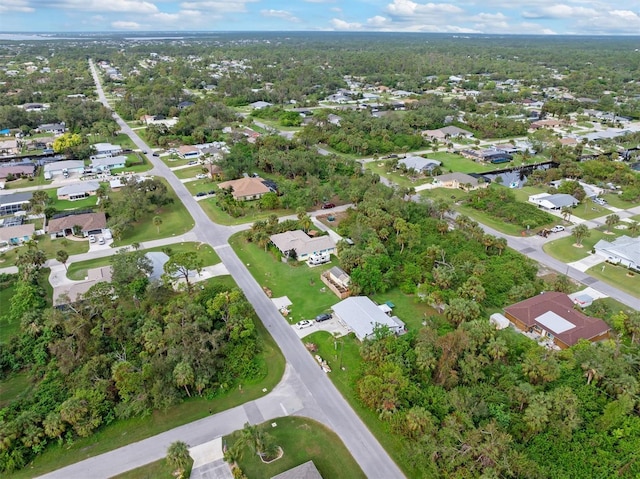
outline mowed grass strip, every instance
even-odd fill
[[[602,239],[609,241],[613,241],[617,237],[624,233],[624,230],[614,230],[610,235],[598,229],[591,229],[589,237],[583,239],[581,248],[573,246],[576,241],[573,235],[549,242],[544,244],[543,249],[546,253],[561,261],[568,263],[580,260],[590,255],[595,244]]]
[[[246,242],[240,233],[231,237],[230,244],[256,280],[261,286],[270,289],[274,297],[287,296],[293,304],[290,308],[291,313],[287,318],[291,324],[302,319],[310,319],[323,312],[328,311],[330,307],[339,302],[339,298],[332,293],[322,282],[320,278],[321,273],[338,264],[336,258],[330,263],[311,268],[304,263],[284,263],[276,259],[272,252],[266,252],[255,244]]]
[[[203,262],[203,266],[210,266],[219,263],[220,259],[211,246],[193,242],[185,242],[183,243],[177,243],[165,246],[140,250],[146,252],[155,252],[170,249],[172,253],[195,251]],[[73,263],[68,263],[67,277],[72,280],[84,280],[87,275],[88,270],[107,266],[111,264],[111,257],[107,256]]]
[[[236,218],[229,215],[218,206],[216,196],[211,196],[198,202],[202,209],[213,222],[222,225],[237,225],[249,223],[253,223],[259,220],[266,220],[270,215],[274,214],[279,217],[291,215],[295,215],[295,211],[285,209],[267,210],[263,210],[258,207],[258,202],[254,201],[245,202],[245,215]]]
[[[25,479],[34,477],[141,440],[171,429],[197,420],[218,412],[232,408],[265,395],[264,389],[270,392],[280,381],[284,372],[285,360],[276,344],[260,321],[255,319],[256,327],[262,347],[262,351],[258,359],[263,374],[251,381],[243,383],[241,387],[219,392],[212,400],[201,397],[195,397],[162,411],[154,411],[150,416],[115,421],[88,438],[76,438],[72,444],[52,444],[30,464],[12,475],[12,479]],[[231,277],[216,277],[207,281],[228,285],[236,285]]]
[[[275,443],[283,449],[283,457],[269,464],[264,464],[256,454],[252,454],[250,450],[246,447],[242,458],[239,462],[240,467],[246,476],[252,479],[267,479],[306,462],[312,460],[323,478],[347,478],[351,479],[366,478],[362,470],[337,435],[325,426],[311,419],[296,417],[282,417],[261,425],[275,439]],[[225,438],[227,445],[233,445],[240,435],[239,431]],[[271,423],[275,423],[276,427],[271,427]]]
[[[631,271],[623,266],[622,266],[607,263],[602,265],[597,265],[587,270],[587,274],[592,276],[621,290],[635,297],[640,297],[640,273],[629,272]]]

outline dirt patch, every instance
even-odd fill
[[[316,217],[319,221],[328,227],[334,229],[340,224],[340,222],[347,218],[348,214],[347,212],[337,212],[335,213],[323,214]],[[332,222],[328,220],[329,216],[330,217],[334,218]]]

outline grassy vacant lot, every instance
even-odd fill
[[[170,468],[165,459],[156,461],[113,477],[110,479],[175,479]]]
[[[529,196],[546,192],[546,188],[537,186],[525,186],[521,188],[516,188],[510,189],[514,194],[517,200],[521,202],[527,203]]]
[[[633,207],[638,206],[639,203],[635,202],[631,202],[622,200],[618,194],[612,193],[608,193],[600,196],[610,205],[622,209],[628,209]]]
[[[640,297],[640,273],[634,273],[633,276],[628,276],[629,270],[622,266],[617,266],[608,263],[604,265],[604,271],[603,271],[602,265],[597,265],[587,270],[587,274],[588,274],[613,286],[635,297]]]
[[[248,267],[256,281],[262,286],[270,289],[273,293],[273,297],[288,296],[293,304],[290,308],[292,313],[288,318],[291,323],[296,322],[304,318],[308,319],[326,311],[340,300],[334,294],[327,289],[320,279],[321,273],[338,264],[336,258],[330,263],[312,268],[308,267],[305,263],[295,265],[279,261],[270,252],[266,252],[254,244],[245,242],[241,234],[236,234],[231,238],[230,243],[240,258]]]
[[[168,246],[174,253],[189,251],[196,251],[198,255],[203,261],[203,266],[210,266],[219,263],[220,259],[213,249],[208,245],[201,245],[191,242],[173,244]],[[74,280],[83,280],[87,275],[89,269],[97,268],[109,265],[111,257],[103,257],[84,261],[72,263],[68,263],[67,278]],[[142,251],[150,252],[161,251],[168,247],[157,247],[143,250]]]
[[[596,218],[605,217],[609,215],[614,213],[606,208],[596,204],[589,200],[587,200],[583,203],[578,205],[574,208],[572,208],[572,216],[576,216],[585,220],[591,220]]]
[[[131,153],[126,155],[128,160],[132,166],[128,166],[123,168],[115,168],[111,170],[111,173],[115,175],[124,172],[131,172],[138,173],[147,171],[153,168],[153,166],[146,158],[143,154]]]
[[[184,179],[195,178],[197,174],[206,173],[206,169],[201,165],[194,165],[194,166],[187,168],[182,169],[174,170],[173,171],[177,178]]]
[[[65,250],[70,256],[88,252],[89,248],[89,243],[87,239],[83,239],[73,240],[64,238],[52,240],[49,235],[42,235],[37,240],[39,249],[43,250],[48,259],[54,258],[58,250]],[[17,257],[22,251],[26,250],[27,246],[22,246],[12,249],[4,253],[0,253],[0,267],[5,267],[14,266]]]
[[[248,223],[253,223],[258,220],[266,220],[271,214],[275,214],[279,217],[296,214],[291,210],[282,209],[272,210],[262,210],[258,208],[258,203],[254,201],[247,202],[246,215],[235,218],[220,209],[217,203],[215,195],[198,202],[203,210],[214,223],[225,225],[236,225]]]
[[[420,177],[415,180],[413,180],[406,175],[399,172],[394,172],[388,173],[384,164],[387,160],[383,160],[366,163],[365,168],[380,176],[388,178],[389,180],[398,185],[404,187],[415,187],[422,184],[429,183],[432,181],[430,177]]]
[[[358,465],[337,435],[329,429],[314,420],[298,417],[283,417],[272,421],[278,425],[272,428],[269,422],[261,425],[268,433],[274,437],[275,441],[282,449],[284,454],[281,458],[269,464],[264,464],[257,455],[252,453],[246,447],[242,458],[239,462],[240,467],[247,477],[254,479],[268,479],[287,470],[306,462],[312,460],[323,478],[345,478],[354,479],[366,477]],[[240,435],[239,430],[225,438],[228,445],[233,444]]]
[[[479,163],[455,153],[443,152],[437,152],[433,153],[426,154],[428,158],[437,160],[443,162],[441,167],[444,172],[453,171],[451,172],[474,173],[480,173],[494,170],[500,167],[497,165],[487,165]]]
[[[95,142],[107,142],[113,144],[122,146],[125,149],[136,149],[137,147],[129,137],[125,133],[121,133],[113,137],[103,137]],[[96,137],[93,138],[96,139]]]
[[[122,239],[114,242],[114,246],[121,246],[138,242],[148,241],[183,234],[192,229],[195,223],[183,204],[177,197],[169,185],[167,185],[170,195],[174,199],[173,203],[167,205],[149,214],[141,221],[132,225],[133,227],[124,234]],[[153,218],[159,215],[162,219],[162,224],[158,229],[153,223]]]
[[[393,315],[397,316],[406,323],[408,329],[416,330],[422,327],[422,323],[426,317],[437,313],[434,309],[424,303],[418,302],[416,296],[412,295],[408,295],[404,293],[397,288],[395,288],[385,293],[382,293],[371,296],[372,299],[379,304],[389,301],[394,304]]]
[[[209,410],[215,413],[231,408],[265,395],[263,388],[270,392],[278,383],[284,374],[285,360],[277,346],[260,321],[256,320],[257,330],[263,346],[260,362],[265,376],[251,382],[242,384],[242,391],[237,388],[220,393],[211,400],[205,398],[195,397],[163,411],[154,411],[149,417],[124,420],[118,420],[103,428],[89,438],[76,439],[71,445],[67,444],[61,446],[53,444],[22,470],[11,477],[17,479],[26,479],[46,473],[85,459],[141,440],[179,426],[209,416]],[[208,281],[235,284],[231,278],[219,277]]]
[[[332,370],[329,376],[334,384],[385,449],[403,471],[407,477],[422,477],[421,471],[411,469],[409,464],[402,463],[400,459],[404,449],[403,441],[398,437],[390,434],[388,423],[380,421],[377,413],[368,409],[362,405],[355,390],[355,384],[362,366],[362,360],[359,352],[360,344],[353,334],[336,340],[331,334],[325,331],[320,331],[311,334],[305,338],[305,342],[315,343],[318,347],[318,354],[329,363]],[[349,477],[341,475],[339,477]]]
[[[165,163],[165,164],[171,168],[186,165],[193,160],[187,159],[183,159],[179,158],[177,154],[172,154],[168,155],[164,155],[159,158]]]
[[[0,408],[7,406],[12,401],[29,392],[31,384],[30,383],[28,374],[25,372],[14,374],[4,381],[0,382]]]
[[[583,248],[574,247],[575,239],[573,235],[547,243],[543,246],[543,250],[548,254],[561,261],[568,263],[580,260],[586,257],[590,254],[593,247],[599,240],[604,239],[608,241],[614,240],[617,236],[621,235],[624,230],[614,230],[613,234],[606,234],[602,231],[598,229],[590,229],[591,235],[583,240]]]
[[[212,181],[208,178],[204,179],[199,179],[185,183],[184,185],[190,193],[194,195],[200,192],[207,192],[213,190],[217,191],[218,189],[216,183]]]

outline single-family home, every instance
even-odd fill
[[[264,184],[264,179],[249,177],[244,177],[239,179],[222,182],[217,185],[221,189],[226,189],[231,188],[234,199],[244,201],[260,199],[265,194],[270,192],[271,190],[268,186]]]
[[[182,110],[194,105],[195,103],[191,101],[181,101],[177,106],[179,110]]]
[[[83,199],[91,196],[95,196],[100,186],[99,182],[95,181],[86,181],[68,185],[57,189],[57,196],[59,200],[71,200],[71,201]]]
[[[268,102],[264,101],[258,101],[254,102],[249,105],[252,109],[257,110],[265,108],[272,106],[272,104]]]
[[[183,145],[178,148],[178,157],[185,159],[194,159],[200,157],[202,153],[199,149],[194,146],[190,145]]]
[[[13,193],[0,195],[0,216],[6,216],[11,215],[17,212],[27,210],[29,202],[32,198],[33,194],[30,192],[21,192],[19,193]]]
[[[65,133],[66,127],[64,122],[58,123],[51,123],[39,125],[36,130],[40,133],[49,133],[55,135],[60,135]]]
[[[389,328],[393,333],[400,334],[405,332],[405,323],[395,316],[390,316],[383,311],[383,309],[366,296],[351,296],[334,305],[332,309],[336,318],[350,330],[354,332],[357,338],[361,341],[372,338],[374,332],[376,327],[385,326]]]
[[[475,190],[481,188],[485,188],[490,184],[482,179],[477,178],[465,173],[456,172],[437,176],[433,180],[433,186],[452,189],[461,189],[467,191]]]
[[[270,240],[283,255],[285,257],[293,257],[298,260],[303,261],[314,255],[327,255],[336,254],[336,242],[328,235],[323,236],[311,237],[301,230],[295,230],[271,235]]]
[[[473,133],[467,130],[451,125],[433,130],[426,130],[422,132],[423,136],[429,139],[442,141],[451,138],[459,138],[457,137],[471,138],[473,137]]]
[[[539,194],[529,196],[529,202],[537,205],[541,208],[549,210],[559,210],[565,207],[575,207],[580,202],[572,195],[560,193],[557,194],[541,193]]]
[[[468,149],[462,150],[460,153],[463,157],[482,162],[490,162],[496,164],[509,162],[513,160],[513,156],[505,151],[494,147],[495,148],[490,148],[478,150]]]
[[[560,121],[552,119],[544,119],[535,121],[530,124],[529,128],[535,130],[543,128],[553,129],[561,126],[562,124]]]
[[[97,143],[93,145],[96,152],[95,157],[99,157],[112,156],[118,155],[123,152],[123,148],[119,145],[116,145],[108,143]]]
[[[15,139],[6,140],[0,141],[0,156],[11,156],[20,154],[20,149],[18,141]]]
[[[565,349],[574,345],[580,340],[598,341],[609,337],[610,328],[603,320],[588,316],[575,309],[573,300],[566,293],[552,292],[545,292],[505,308],[505,317],[521,331],[534,333],[551,340],[559,349]]]
[[[595,253],[603,257],[609,262],[622,265],[640,272],[640,237],[634,238],[624,235],[610,242],[603,239],[597,242],[594,246]]]
[[[313,461],[311,460],[292,468],[285,471],[272,477],[271,479],[323,479],[320,473],[316,467]]]
[[[8,226],[0,228],[0,245],[19,245],[31,239],[35,231],[35,226],[31,223],[27,224],[24,224],[12,226]]]
[[[91,213],[71,214],[52,218],[47,227],[47,232],[51,235],[52,239],[58,237],[64,237],[73,234],[73,229],[77,226],[82,236],[86,237],[92,234],[102,234],[106,228],[106,218],[105,213],[101,212]]]
[[[10,176],[13,176],[14,178],[27,177],[31,177],[35,176],[36,164],[28,162],[30,163],[9,163],[0,165],[0,179],[5,179]]]
[[[57,176],[68,176],[72,174],[83,174],[85,168],[84,161],[80,160],[65,160],[61,161],[57,161],[48,163],[44,165],[44,176],[45,180],[50,180]]]
[[[430,174],[434,169],[442,165],[441,161],[415,156],[408,156],[398,161],[398,165],[402,165],[408,170],[413,170],[418,173],[426,174]]]
[[[127,159],[125,156],[113,156],[111,157],[107,157],[95,158],[91,160],[91,169],[95,172],[106,172],[112,169],[121,168],[125,168]]]

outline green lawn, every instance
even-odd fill
[[[578,205],[572,209],[572,216],[576,216],[585,220],[590,220],[606,216],[613,214],[613,212],[601,206],[596,204],[589,200],[586,200],[585,202]]]
[[[292,210],[281,209],[275,210],[262,210],[257,207],[257,201],[251,201],[247,202],[246,214],[237,218],[232,217],[228,214],[220,209],[215,196],[211,196],[198,202],[203,210],[214,223],[225,225],[236,225],[248,223],[252,223],[258,220],[266,220],[271,214],[275,214],[280,217],[283,216],[295,214]]]
[[[320,279],[321,273],[338,264],[337,259],[334,258],[332,262],[318,267],[310,268],[304,263],[295,265],[279,261],[269,252],[265,253],[263,249],[251,243],[247,243],[242,237],[242,234],[236,234],[229,239],[231,245],[240,258],[248,267],[256,281],[262,286],[270,289],[273,293],[273,297],[288,296],[293,304],[290,308],[291,313],[287,318],[292,324],[302,319],[312,318],[325,311],[338,302],[339,298],[327,289]]]
[[[178,243],[168,246],[174,253],[190,251],[196,251],[198,255],[203,261],[203,266],[211,266],[219,263],[220,259],[213,249],[208,245],[202,245],[192,242]],[[74,280],[83,280],[87,275],[87,270],[106,266],[111,264],[111,257],[103,257],[74,263],[68,263],[67,278]],[[168,247],[157,247],[140,251],[150,252],[161,251]]]
[[[633,276],[628,276],[629,270],[622,266],[617,266],[608,263],[604,265],[604,272],[602,265],[597,265],[587,270],[587,274],[588,274],[613,286],[633,296],[640,297],[640,273],[634,273]]]
[[[193,160],[187,159],[182,159],[177,156],[178,155],[172,154],[170,155],[165,155],[160,157],[160,158],[165,164],[171,168],[186,165]]]
[[[149,417],[118,420],[103,428],[89,438],[78,438],[71,445],[67,444],[61,446],[53,443],[27,467],[13,475],[13,479],[26,479],[46,473],[85,459],[141,440],[179,426],[208,416],[210,410],[214,413],[226,410],[265,395],[264,389],[269,393],[280,381],[285,369],[285,360],[277,346],[260,321],[256,319],[256,327],[263,349],[260,358],[260,364],[264,375],[252,382],[242,384],[242,389],[236,388],[219,394],[211,400],[205,398],[195,397],[163,411],[154,411]],[[233,283],[232,279],[221,277],[209,280],[226,284]]]
[[[451,172],[474,173],[478,173],[495,170],[501,167],[498,165],[485,165],[464,157],[456,153],[442,152],[436,152],[426,155],[428,158],[437,160],[443,162],[441,167],[444,172],[453,171]]]
[[[543,245],[543,249],[546,253],[561,261],[568,263],[580,260],[588,256],[591,252],[594,246],[599,240],[603,239],[610,241],[623,234],[624,230],[613,230],[613,234],[606,234],[598,229],[590,229],[591,235],[583,240],[583,248],[574,247],[575,239],[572,235],[567,237],[549,242]]]
[[[200,192],[207,192],[213,190],[218,190],[216,183],[212,181],[208,178],[204,179],[196,179],[198,180],[188,182],[184,184],[188,191],[194,195]]]
[[[41,167],[37,172],[36,176],[32,178],[27,178],[19,179],[5,183],[5,189],[15,189],[27,187],[40,186],[51,186],[51,182],[49,180],[45,180],[43,170]]]
[[[166,185],[174,202],[160,208],[154,212],[149,214],[141,221],[132,225],[133,227],[126,231],[122,238],[114,242],[114,246],[120,246],[163,238],[170,236],[180,235],[185,233],[193,228],[195,224],[191,216],[183,204],[177,197],[169,185]],[[153,218],[159,215],[162,219],[162,224],[158,229],[153,223]]]
[[[0,408],[7,406],[10,402],[24,394],[29,392],[31,386],[28,373],[23,372],[19,373],[13,374],[7,379],[0,382]]]
[[[137,147],[129,137],[129,136],[123,133],[117,135],[112,137],[105,137],[95,141],[96,143],[103,142],[107,142],[113,144],[122,146],[125,149],[136,149]],[[94,140],[97,137],[93,137]]]
[[[415,187],[422,184],[431,183],[432,179],[429,177],[420,177],[413,181],[408,175],[399,173],[399,171],[395,172],[387,172],[384,163],[388,160],[382,160],[380,161],[369,162],[365,164],[365,168],[382,177],[385,177],[394,183],[402,187]]]
[[[612,193],[608,193],[600,196],[610,205],[622,209],[627,209],[632,208],[640,204],[637,202],[631,202],[622,200],[619,195]]]
[[[517,200],[527,204],[529,196],[533,195],[547,192],[547,188],[542,187],[538,186],[525,186],[521,188],[516,188],[510,189],[514,194]]]
[[[527,229],[519,225],[516,225],[504,222],[482,211],[477,210],[467,206],[457,206],[456,209],[459,213],[463,214],[481,223],[491,227],[505,234],[516,236],[533,234],[533,230],[527,231]],[[554,222],[548,224],[550,225]]]
[[[276,444],[282,448],[283,456],[279,459],[266,465],[246,447],[239,465],[246,477],[253,479],[267,479],[308,461],[312,460],[323,478],[340,478],[357,479],[366,477],[338,436],[328,428],[313,420],[299,417],[282,417],[259,426],[273,436]],[[223,438],[228,445],[232,445],[240,435],[239,431]],[[276,423],[276,427],[271,427],[272,423]]]
[[[89,244],[88,239],[82,239],[74,240],[63,238],[52,240],[49,235],[41,235],[37,240],[39,249],[43,250],[48,260],[54,258],[58,250],[65,250],[70,256],[88,252],[89,248]],[[28,247],[26,246],[21,246],[12,249],[4,253],[0,253],[0,267],[15,266],[15,261],[18,255]]]
[[[0,288],[0,344],[8,342],[14,335],[18,333],[20,329],[20,325],[18,321],[10,321],[2,316],[9,311],[10,304],[9,301],[15,291],[15,284],[11,284],[10,286]],[[2,396],[2,392],[0,389],[0,397]]]
[[[58,200],[57,193],[57,189],[51,189],[46,191],[51,200],[50,206],[54,207],[58,211],[63,211],[85,209],[92,208],[96,206],[98,198],[97,196],[90,196],[86,198],[79,200]]]
[[[393,310],[393,314],[399,317],[402,321],[406,323],[408,329],[412,329],[416,330],[422,328],[422,323],[426,317],[437,314],[435,310],[426,304],[418,301],[415,295],[408,295],[399,290],[397,287],[387,292],[373,295],[371,297],[376,303],[381,304],[388,301],[392,302],[395,306]]]
[[[177,170],[173,170],[173,172],[176,176],[176,177],[180,179],[184,179],[195,178],[197,174],[206,173],[206,168],[202,165],[194,165],[194,166],[187,168]]]
[[[423,477],[422,472],[411,468],[409,464],[402,462],[405,446],[402,439],[396,435],[392,435],[389,429],[389,423],[380,420],[377,413],[368,409],[362,405],[355,390],[355,383],[361,373],[362,359],[359,352],[360,342],[351,334],[337,340],[329,333],[325,331],[319,331],[305,337],[305,342],[317,344],[318,354],[329,363],[332,370],[329,377],[337,388],[385,449],[409,478]]]
[[[175,479],[170,468],[165,459],[159,460],[129,471],[112,477],[111,479]]]
[[[111,170],[111,174],[116,175],[125,172],[141,173],[142,172],[148,171],[154,167],[146,158],[143,154],[131,153],[126,155],[128,159],[132,166],[127,166],[123,168],[115,168]]]

